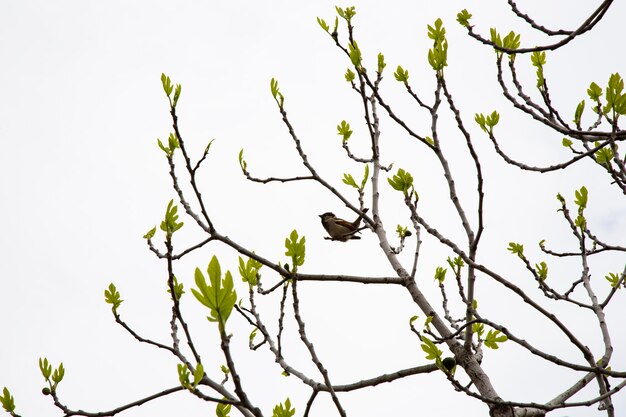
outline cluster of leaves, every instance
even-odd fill
[[[444,282],[446,276],[447,270],[448,269],[438,266],[436,269],[434,278],[441,284]]]
[[[467,10],[468,9],[463,9],[462,11],[457,14],[457,19],[456,19],[458,23],[465,27],[470,27],[469,22],[472,16]]]
[[[202,363],[198,363],[195,368],[193,377],[193,381],[190,381],[190,372],[186,364],[178,364],[177,369],[180,383],[182,387],[190,391],[195,390],[198,385],[201,381],[204,375],[204,371]]]
[[[431,66],[437,73],[439,77],[443,76],[443,70],[446,65],[447,67],[447,59],[448,43],[445,36],[445,29],[442,25],[442,19],[438,19],[434,22],[434,26],[428,25],[428,37],[433,40],[433,47],[428,52],[428,60]]]
[[[525,259],[524,252],[524,245],[519,243],[513,242],[509,242],[509,245],[507,249],[508,250],[513,254],[517,255],[520,259]]]
[[[179,141],[175,134],[171,133],[170,134],[168,138],[168,146],[166,147],[159,138],[157,141],[159,148],[163,150],[168,158],[171,158],[174,154],[175,150],[179,148],[180,146]]]
[[[361,181],[360,185],[358,185],[352,175],[348,173],[344,173],[343,183],[359,190],[359,191],[363,191],[368,179],[369,175],[369,165],[366,164],[365,166],[363,178]]]
[[[41,391],[46,395],[47,395],[56,390],[58,384],[60,383],[64,376],[65,370],[62,362],[53,372],[52,365],[48,362],[47,358],[39,358],[39,367],[42,374],[45,380],[48,384],[48,387],[46,387]]]
[[[396,228],[396,232],[399,238],[402,239],[403,239],[412,235],[411,231],[408,230],[408,227],[401,226],[399,223]]]
[[[617,123],[619,116],[626,115],[626,93],[624,93],[624,81],[619,73],[614,73],[610,75],[605,91],[596,83],[592,81],[587,90],[587,95],[596,105],[593,109],[595,113],[604,115],[610,118],[613,123]],[[585,102],[583,99],[577,106],[575,113],[574,122],[580,126],[581,119],[585,106]],[[601,99],[604,93],[606,102],[603,106]]]
[[[545,88],[545,80],[544,75],[543,68],[546,63],[546,55],[544,51],[536,51],[531,54],[531,63],[536,69],[537,82],[536,84],[539,89],[543,91]],[[579,116],[578,120],[581,118]]]
[[[182,88],[181,84],[177,84],[174,86],[171,81],[170,77],[162,73],[161,78],[162,85],[165,92],[172,108],[175,108],[180,97]],[[172,97],[172,92],[174,93]]]
[[[290,399],[288,397],[285,402],[279,404],[274,407],[272,417],[291,417],[295,415],[295,409],[291,407]]]
[[[281,93],[278,85],[278,81],[273,78],[272,78],[270,83],[271,93],[273,97],[281,109],[283,108],[284,102],[284,97],[282,93]]]
[[[257,286],[261,276],[260,275],[259,270],[263,265],[258,261],[254,259],[250,258],[244,263],[243,257],[239,257],[239,272],[242,278],[242,282],[247,282],[251,287]]]
[[[305,259],[305,243],[306,239],[303,235],[299,240],[299,236],[295,228],[291,233],[289,237],[285,239],[285,246],[286,250],[285,255],[291,258],[291,266],[292,264],[291,272],[296,273],[299,266],[303,266]],[[290,270],[289,264],[285,264],[285,269]]]
[[[473,323],[472,327],[472,331],[476,334],[479,340],[482,340],[485,346],[494,350],[499,349],[499,343],[503,343],[507,341],[508,337],[499,330],[490,329],[487,333],[483,339],[485,328],[484,323]]]
[[[483,131],[491,135],[493,132],[493,127],[497,125],[499,121],[499,117],[500,117],[498,112],[494,110],[491,114],[486,116],[481,113],[475,113],[475,119],[476,123],[480,126]]]
[[[392,188],[403,193],[406,198],[410,195],[416,195],[413,184],[413,178],[411,174],[403,169],[399,168],[396,174],[392,178],[388,178],[388,182]]]
[[[510,31],[503,39],[494,27],[490,29],[491,38],[491,42],[495,45],[500,48],[514,50],[520,48],[520,35],[514,33],[516,32]],[[501,58],[503,51],[494,48],[498,58]],[[514,60],[516,54],[512,53],[508,54],[510,60]]]
[[[575,203],[578,207],[578,215],[575,221],[575,225],[583,230],[586,228],[586,220],[584,216],[584,211],[587,205],[588,199],[588,192],[587,188],[583,186],[580,190],[575,190]]]
[[[402,66],[398,65],[398,66],[395,72],[394,71],[394,76],[397,81],[405,83],[405,85],[408,84],[409,74],[408,70],[405,70]]]

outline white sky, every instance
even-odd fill
[[[250,170],[259,176],[291,176],[303,173],[269,91],[269,79],[276,77],[286,98],[287,110],[309,156],[326,178],[357,201],[340,180],[344,171],[360,176],[363,168],[345,159],[335,127],[344,118],[354,127],[354,152],[367,151],[359,103],[342,78],[348,63],[314,21],[317,16],[333,21],[335,2],[87,1],[4,1],[0,7],[0,70],[3,98],[0,102],[0,214],[4,221],[0,244],[0,315],[3,325],[0,346],[0,387],[9,386],[22,416],[58,415],[48,398],[39,393],[44,384],[36,364],[40,355],[65,365],[67,374],[58,392],[69,407],[103,411],[177,384],[175,360],[138,343],[114,323],[102,292],[112,280],[123,294],[122,316],[144,335],[168,342],[169,319],[164,266],[147,249],[141,235],[161,221],[167,201],[174,197],[162,152],[156,147],[156,138],[167,139],[171,124],[159,77],[163,71],[184,86],[178,109],[182,133],[193,155],[199,155],[209,139],[216,139],[199,181],[218,230],[268,258],[284,262],[283,240],[294,227],[307,238],[306,273],[392,274],[370,232],[360,241],[347,244],[326,241],[317,214],[327,211],[349,216],[342,204],[313,184],[262,185],[247,183],[239,171],[236,154],[244,147]],[[526,26],[514,21],[504,1],[422,2],[411,1],[357,2],[357,39],[370,66],[381,50],[388,62],[384,91],[411,124],[426,133],[427,121],[411,104],[391,75],[398,63],[410,71],[413,88],[430,102],[435,78],[426,61],[426,26],[441,16],[447,29],[450,51],[447,81],[484,158],[488,220],[481,261],[500,271],[513,271],[511,278],[539,297],[521,266],[505,249],[510,240],[522,242],[537,262],[543,259],[535,244],[544,237],[553,248],[574,249],[553,196],[559,191],[572,202],[574,190],[585,184],[590,190],[589,219],[597,235],[621,245],[626,228],[624,199],[591,162],[580,163],[564,173],[529,176],[499,162],[473,120],[473,113],[499,110],[502,116],[496,132],[512,155],[542,164],[564,160],[569,155],[560,145],[561,138],[512,111],[496,89],[493,52],[469,39],[454,18],[465,7],[484,36],[494,24],[502,32],[522,29],[522,46],[546,40],[530,37]],[[419,313],[400,289],[351,285],[302,284],[302,309],[312,339],[336,383],[346,383],[427,362],[408,326],[409,316]],[[554,101],[569,118],[592,80],[604,87],[610,73],[626,71],[621,35],[626,6],[618,1],[595,30],[559,52],[548,55],[546,74]],[[487,415],[486,407],[452,390],[442,376],[429,374],[343,396],[348,415]],[[545,401],[567,386],[572,374],[527,357],[511,342],[486,354],[485,365],[503,399]],[[413,172],[423,212],[440,230],[458,237],[458,230],[435,162],[385,118],[382,123],[384,159]],[[300,416],[310,392],[293,377],[285,379],[267,352],[247,352],[248,329],[235,314],[229,323],[235,354],[250,397],[270,416],[273,405],[290,397]],[[485,282],[479,297],[480,307],[541,348],[580,362],[561,337],[538,325],[535,316],[509,294]],[[522,2],[518,5],[547,26],[572,28],[599,2]],[[184,309],[202,347],[205,366],[216,379],[221,363],[215,326],[205,322],[205,313],[187,290]],[[180,393],[124,414],[130,416],[170,415],[183,409],[188,416],[213,414],[215,407]],[[189,290],[196,265],[205,270],[211,255],[218,254],[223,268],[236,272],[236,254],[214,244],[179,262],[177,275]],[[439,301],[431,275],[450,253],[425,236],[420,274],[424,291]],[[614,369],[626,369],[626,339],[618,321],[624,314],[624,293],[608,311],[615,344]],[[593,321],[576,310],[560,309],[588,345],[600,352],[599,337]],[[399,196],[385,188],[385,223],[391,232],[397,223],[408,224]],[[454,152],[450,157],[468,208],[474,200],[472,177],[463,175],[467,161]],[[606,256],[593,263],[599,289],[606,273],[619,271],[624,258]],[[294,337],[287,358],[319,379]],[[550,263],[554,282],[567,282],[577,269],[575,264]],[[181,248],[200,237],[188,218],[177,247]],[[441,120],[444,141],[461,141],[447,114]],[[313,417],[335,412],[326,397],[314,407]],[[555,416],[599,415],[594,408],[553,412]],[[275,295],[264,301],[264,309],[273,324],[278,300]],[[518,64],[532,87],[532,73],[524,56]],[[614,402],[623,413],[626,403],[623,393]],[[277,277],[265,271],[266,286]],[[246,291],[237,278],[239,295]]]

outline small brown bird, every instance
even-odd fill
[[[360,237],[355,234],[365,227],[359,227],[362,218],[368,209],[364,209],[363,211],[353,223],[336,217],[332,212],[327,212],[323,214],[319,215],[323,226],[330,236],[325,238],[325,239],[345,242],[351,239],[360,239]]]

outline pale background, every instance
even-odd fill
[[[101,412],[177,384],[176,361],[148,346],[140,345],[114,323],[102,291],[113,280],[123,295],[122,316],[142,334],[167,343],[169,321],[164,264],[149,253],[141,236],[161,220],[168,200],[174,197],[162,152],[156,147],[156,138],[167,139],[171,124],[159,78],[162,71],[184,86],[179,108],[181,130],[192,153],[197,157],[211,138],[216,139],[199,181],[218,230],[269,258],[284,262],[283,240],[294,227],[307,238],[306,273],[392,274],[370,233],[360,241],[341,244],[324,240],[317,214],[328,211],[352,217],[338,201],[313,183],[263,186],[246,182],[238,170],[237,153],[244,147],[251,171],[260,176],[291,176],[303,173],[269,91],[269,79],[276,77],[286,98],[287,110],[310,158],[327,179],[356,200],[339,179],[348,170],[360,179],[362,168],[345,159],[335,127],[344,118],[354,127],[353,150],[366,152],[360,104],[342,77],[348,63],[314,21],[317,15],[332,23],[335,2],[99,1],[3,1],[0,5],[0,145],[0,213],[3,220],[0,248],[2,338],[0,342],[0,387],[9,386],[22,416],[60,415],[45,396],[36,360],[43,355],[67,368],[59,393],[69,407]],[[589,218],[594,231],[606,241],[621,245],[626,228],[624,198],[592,162],[581,163],[564,172],[542,175],[520,173],[499,161],[472,120],[475,112],[501,111],[497,133],[512,155],[541,164],[563,161],[568,155],[558,136],[510,110],[496,87],[493,52],[469,39],[454,18],[463,7],[475,15],[472,21],[484,36],[494,24],[502,32],[522,30],[522,46],[546,41],[528,36],[527,26],[513,20],[505,1],[405,1],[371,2],[355,2],[357,37],[367,63],[374,65],[377,52],[384,52],[388,64],[384,90],[414,127],[425,135],[428,121],[402,93],[392,74],[398,64],[410,70],[412,86],[430,103],[435,78],[427,63],[426,25],[442,17],[450,43],[448,82],[483,155],[489,206],[481,260],[539,297],[527,274],[505,248],[510,240],[523,243],[535,262],[543,260],[535,244],[544,237],[554,249],[575,249],[553,197],[559,191],[572,202],[574,190],[585,184],[590,190]],[[417,340],[408,330],[408,318],[418,312],[401,289],[344,284],[302,284],[300,289],[307,328],[335,383],[346,383],[427,362]],[[626,6],[617,1],[602,22],[591,32],[549,57],[546,72],[554,102],[570,116],[592,80],[604,87],[611,72],[626,72],[621,36]],[[428,374],[342,396],[349,415],[487,415],[486,407],[454,391],[442,376]],[[382,126],[383,159],[413,172],[423,213],[436,227],[453,237],[460,237],[437,167],[431,158],[384,118]],[[504,399],[546,401],[566,387],[573,375],[528,357],[510,342],[486,357],[485,365]],[[309,393],[294,377],[284,378],[266,350],[250,354],[246,348],[249,329],[233,314],[233,349],[249,395],[270,416],[272,406],[289,396],[301,416]],[[480,285],[479,306],[539,347],[580,362],[561,335],[553,335],[512,296],[487,283]],[[518,5],[547,26],[573,29],[599,2],[530,2]],[[184,310],[203,349],[204,366],[216,379],[222,360],[215,328],[188,290]],[[128,416],[213,414],[214,406],[180,393],[127,412]],[[236,272],[237,255],[214,244],[179,262],[177,275],[190,289],[195,266],[205,269],[212,254],[219,254],[223,268]],[[431,274],[451,253],[424,236],[420,276],[424,292],[439,300]],[[613,369],[626,369],[622,293],[608,311],[616,349]],[[561,309],[582,339],[600,353],[599,338],[593,319],[577,310]],[[384,189],[387,228],[407,222],[399,195]],[[467,161],[449,148],[468,211],[474,199],[472,177],[463,175]],[[286,358],[319,380],[301,345],[293,337]],[[606,273],[621,271],[622,257],[605,257],[593,262],[599,289]],[[550,263],[552,280],[567,282],[577,273],[577,263]],[[189,218],[176,238],[181,248],[199,238]],[[448,113],[440,121],[447,143],[461,142]],[[335,412],[327,396],[317,402],[311,415],[324,416]],[[263,302],[269,323],[275,323],[277,294]],[[556,411],[555,416],[599,415],[594,408]],[[525,57],[518,64],[532,87],[533,74]],[[622,414],[626,408],[624,394],[614,401]],[[266,287],[277,278],[265,271]],[[289,336],[295,336],[293,322],[288,323]],[[246,291],[237,278],[240,297]]]

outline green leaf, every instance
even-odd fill
[[[282,402],[274,407],[272,417],[292,417],[295,413],[295,409],[291,408],[291,404],[289,398],[287,398],[283,406]]]
[[[181,228],[185,224],[182,222],[177,222],[178,218],[179,217],[177,213],[178,207],[173,204],[173,198],[168,204],[166,211],[165,218],[161,223],[160,227],[166,234],[167,239],[171,239],[172,235]]]
[[[520,46],[520,35],[512,31],[510,31],[503,39],[503,44],[504,48],[511,49],[518,49]],[[515,56],[515,54],[509,54],[509,59],[513,60]]]
[[[287,250],[284,255],[291,257],[292,261],[292,264],[294,268],[293,272],[296,272],[298,266],[302,266],[304,264],[305,256],[305,239],[304,235],[299,241],[297,232],[294,228],[289,237],[285,239],[285,247]]]
[[[447,269],[442,267],[437,267],[436,269],[434,278],[440,283],[443,283],[445,279],[445,276],[447,272]]]
[[[280,91],[278,84],[278,82],[276,79],[272,78],[270,82],[271,92],[272,95],[275,100],[281,109],[283,107],[284,99],[284,97]]]
[[[497,125],[499,121],[499,117],[500,117],[498,112],[494,110],[491,114],[492,115],[487,116],[485,122],[486,124],[490,129]]]
[[[602,94],[602,89],[594,82],[592,82],[589,87],[587,91],[588,94],[591,100],[597,102]]]
[[[576,125],[580,125],[581,121],[581,118],[584,111],[585,106],[585,102],[583,99],[577,106],[575,113],[574,119],[574,123],[576,123]]]
[[[156,226],[155,226],[146,233],[143,237],[145,239],[149,240],[153,238],[156,232]]]
[[[508,340],[508,337],[505,335],[499,335],[501,332],[498,330],[489,330],[489,331],[484,341],[485,346],[486,346],[492,349],[497,349],[499,348],[498,343],[502,343]]]
[[[120,294],[113,283],[110,283],[109,287],[104,292],[105,298],[105,302],[112,305],[113,312],[115,311],[123,301]]]
[[[478,335],[479,339],[481,337],[484,332],[484,324],[482,323],[473,323],[472,326],[472,332]]]
[[[499,121],[499,117],[500,117],[498,112],[494,110],[491,114],[485,117],[485,115],[481,113],[475,113],[475,119],[476,123],[480,126],[483,131],[491,134],[493,130],[493,127],[497,125]]]
[[[46,381],[49,381],[50,377],[52,374],[52,367],[49,363],[47,359],[48,358],[39,358],[39,367],[41,372],[43,376]]]
[[[173,155],[174,150],[178,148],[179,148],[179,142],[177,137],[172,133],[170,133],[168,139],[168,143],[170,151]]]
[[[419,316],[415,315],[411,317],[410,320],[410,325],[411,325],[419,318],[417,317]]]
[[[580,214],[576,217],[576,218],[574,222],[575,226],[576,226],[582,229],[585,229],[586,225],[586,220],[584,216]]]
[[[366,184],[369,177],[369,166],[367,163],[365,166],[363,179],[362,179],[361,183],[360,190],[363,190]]]
[[[252,343],[257,334],[258,330],[257,328],[254,328],[251,332],[249,336],[249,342]]]
[[[161,141],[161,140],[157,138],[157,142],[160,149],[161,149],[165,152],[167,156],[171,156],[171,152],[170,152],[169,148],[165,147]]]
[[[616,288],[618,286],[620,278],[619,274],[613,273],[609,273],[609,274],[605,276],[605,278],[610,284],[612,288]]]
[[[443,28],[441,19],[437,19],[433,26],[428,25],[428,37],[433,40],[433,48],[430,49],[428,53],[428,60],[432,68],[440,75],[447,64],[447,54],[448,44],[445,35],[445,28]]]
[[[441,360],[442,351],[439,349],[437,347],[430,339],[425,336],[421,336],[422,344],[420,345],[422,349],[426,354],[426,360]]]
[[[257,286],[260,278],[260,274],[259,271],[263,264],[256,260],[249,257],[245,263],[242,257],[240,255],[239,260],[239,272],[242,278],[242,282],[247,282],[251,286]]]
[[[9,390],[5,387],[4,386],[2,396],[0,396],[0,402],[2,405],[4,410],[12,414],[12,416],[15,409],[15,404],[14,397],[11,395]]]
[[[60,363],[59,368],[55,369],[52,375],[52,381],[54,382],[54,386],[55,386],[60,382],[61,382],[64,376],[65,371],[64,368],[63,363]]]
[[[346,20],[349,24],[351,20],[356,14],[355,7],[353,6],[342,9],[336,6],[336,10],[339,16]]]
[[[545,51],[536,51],[531,54],[531,61],[532,65],[538,68],[544,67],[542,66],[546,64],[546,55]]]
[[[626,109],[626,96],[621,94],[624,88],[624,81],[618,73],[615,73],[610,76],[608,84],[606,88],[606,104],[603,110],[604,114],[608,114],[611,110],[618,114],[623,114]]]
[[[278,81],[273,78],[272,77],[270,84],[271,89],[271,93],[274,98],[277,98],[277,94],[279,93]]]
[[[388,178],[388,182],[394,189],[398,191],[402,191],[405,196],[409,195],[408,194],[409,190],[413,190],[413,178],[410,173],[407,172],[400,168],[397,172],[392,178]]]
[[[173,276],[173,282],[175,299],[180,300],[180,299],[185,292],[184,289],[184,285],[183,283],[179,283],[176,277],[177,276]],[[171,290],[169,289],[166,291],[171,294]]]
[[[182,88],[181,84],[176,84],[175,90],[174,93],[174,97],[172,105],[173,107],[177,107],[176,106],[181,94]]]
[[[321,17],[317,17],[317,21],[321,28],[327,33],[329,33],[329,25],[324,21],[326,20],[319,18]]]
[[[351,82],[354,81],[355,77],[355,73],[350,69],[348,68],[344,76],[347,82]]]
[[[204,371],[202,363],[198,363],[194,372],[194,379],[193,386],[194,388],[198,386],[198,385],[201,381],[204,375]]]
[[[458,256],[453,259],[449,257],[447,258],[447,262],[450,267],[455,271],[458,271],[465,266],[465,264],[463,260],[460,256]]]
[[[238,158],[241,169],[245,172],[247,168],[247,164],[244,158],[243,157],[244,149],[242,148],[239,153]]]
[[[543,280],[547,279],[548,271],[548,267],[546,263],[542,261],[540,264],[535,264],[536,269],[540,279]]]
[[[562,144],[564,147],[568,147],[572,146],[573,142],[569,139],[564,137],[562,141]]]
[[[394,76],[397,81],[407,83],[409,78],[409,74],[408,70],[404,70],[399,64],[398,66],[395,72],[394,71]]]
[[[162,85],[165,92],[168,97],[169,98],[173,90],[173,88],[170,77],[165,75],[166,74],[162,73],[161,78]]]
[[[237,299],[236,291],[234,289],[233,280],[229,270],[222,279],[220,264],[216,256],[213,256],[208,266],[207,271],[211,283],[207,284],[204,276],[198,267],[195,271],[195,282],[198,289],[192,289],[192,292],[198,301],[209,308],[211,315],[206,318],[210,321],[218,322],[222,329],[231,313]]]
[[[509,246],[507,249],[512,253],[518,255],[521,259],[525,259],[523,253],[524,249],[523,245],[518,243],[513,242],[509,242]]]
[[[439,18],[435,21],[433,26],[427,25],[428,33],[428,37],[434,41],[435,43],[441,41],[445,39],[445,28],[443,28],[441,18]]]
[[[465,9],[462,10],[462,11],[457,14],[457,19],[456,19],[458,23],[465,27],[469,27],[469,20],[471,19],[472,15]]]
[[[585,209],[588,201],[588,193],[587,188],[583,186],[580,190],[576,190],[575,193],[575,204],[579,207],[579,211]]]
[[[490,28],[490,30],[491,42],[497,46],[502,47],[503,45],[502,40],[500,36],[497,32],[495,28]],[[501,57],[501,52],[497,50],[495,50],[497,55]]]
[[[402,239],[411,236],[412,234],[408,229],[408,227],[404,227],[399,224],[398,224],[396,228],[396,232],[399,238]]]
[[[594,154],[596,162],[599,164],[607,166],[610,165],[610,161],[614,159],[614,153],[612,148],[608,144],[602,148],[598,149]],[[594,145],[597,147],[600,144],[597,140]]]
[[[350,125],[344,120],[338,125],[337,126],[337,134],[343,137],[343,142],[345,142],[349,139],[353,132],[350,128]]]
[[[229,417],[229,414],[231,410],[231,404],[217,403],[216,408],[216,416],[219,417]]]
[[[486,125],[486,122],[484,114],[480,113],[476,113],[475,116],[475,120],[476,122],[481,128],[484,132],[488,132]]]
[[[351,174],[344,173],[343,183],[347,185],[351,186],[354,188],[359,188]]]
[[[178,364],[177,367],[178,374],[179,378],[179,382],[180,382],[182,387],[187,389],[191,389],[191,385],[189,379],[190,373],[187,367],[187,365],[182,364]]]
[[[380,75],[383,71],[383,70],[386,66],[386,64],[384,60],[384,55],[381,53],[378,54],[377,65],[377,71]]]
[[[352,63],[357,69],[361,67],[362,55],[360,50],[356,41],[352,41],[352,42],[348,44],[348,50],[350,59]]]

